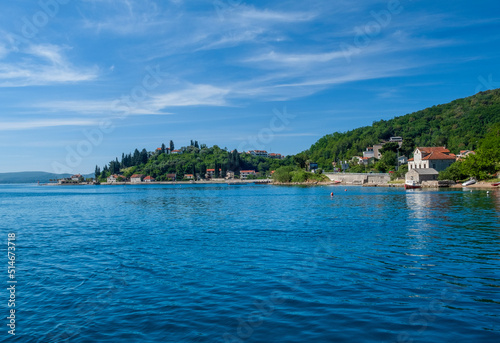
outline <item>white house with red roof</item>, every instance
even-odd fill
[[[418,147],[414,152],[414,157],[408,161],[408,170],[417,169],[433,168],[439,172],[447,168],[456,161],[456,155],[452,154],[446,147]]]
[[[124,180],[126,179],[121,175],[114,174],[109,176],[108,175],[107,182],[108,183],[113,183],[118,182],[118,178],[120,178]]]
[[[143,181],[146,182],[154,182],[155,180],[156,179],[151,176],[146,176]]]
[[[255,170],[241,170],[240,173],[240,178],[243,179],[247,179],[248,177],[248,176],[252,175],[256,175],[256,174]]]
[[[141,183],[144,178],[144,175],[142,174],[133,174],[130,179],[131,183]]]

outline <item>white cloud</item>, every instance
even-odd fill
[[[62,52],[64,49],[58,46],[52,45],[30,45],[21,51],[13,53],[16,56],[8,61],[0,62],[0,87],[18,87],[75,82],[89,81],[95,79],[98,75],[98,67],[82,68],[78,68],[69,63]]]
[[[0,131],[22,130],[31,129],[44,128],[48,127],[71,126],[88,126],[97,125],[99,121],[93,120],[67,119],[45,119],[43,120],[30,120],[18,122],[0,122]]]
[[[226,100],[229,90],[211,85],[201,84],[195,85],[186,85],[183,90],[151,94],[141,101],[135,102],[129,98],[127,102],[121,99],[93,101],[92,100],[70,101],[56,101],[37,103],[33,107],[46,112],[56,113],[63,112],[71,112],[86,115],[100,115],[104,114],[111,117],[115,116],[150,115],[168,115],[173,113],[167,112],[168,108],[178,107],[201,106],[224,106],[228,105]]]

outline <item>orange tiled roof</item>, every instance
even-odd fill
[[[438,152],[432,152],[426,156],[421,159],[424,160],[447,160],[445,159],[455,160],[456,158],[456,156],[455,155],[450,153],[448,154],[437,151]]]
[[[445,147],[420,147],[416,148],[419,149],[422,153],[427,154],[429,154],[435,152],[446,153],[450,153],[450,151]]]

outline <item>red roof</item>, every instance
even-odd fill
[[[195,176],[192,174],[185,174],[185,176]]]
[[[450,151],[445,147],[418,147],[417,149],[421,151],[421,152],[425,154],[429,154],[433,152],[450,153]]]
[[[150,176],[147,176],[143,179],[146,180],[156,180],[154,178]]]
[[[215,169],[207,169],[207,172],[215,172]]]
[[[141,174],[134,174],[130,177],[133,178],[141,178],[145,175]]]
[[[241,170],[240,173],[255,173],[255,170]]]
[[[453,154],[448,154],[440,152],[432,152],[426,156],[421,159],[424,160],[444,160],[448,159],[451,160],[455,160],[456,158],[457,157]]]
[[[410,158],[410,159],[407,160],[409,161],[414,161],[414,158]]]
[[[422,160],[455,160],[456,156],[449,151],[446,147],[418,147],[417,149],[421,151],[423,156]]]

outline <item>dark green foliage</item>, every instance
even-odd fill
[[[383,155],[386,152],[390,151],[396,153],[398,152],[399,148],[399,144],[395,142],[391,142],[384,144],[380,151]]]
[[[396,168],[397,162],[397,155],[395,152],[391,151],[386,151],[383,155],[381,159],[375,164],[375,168],[380,171],[383,172],[387,172],[393,170],[393,172]]]
[[[169,144],[170,152],[172,152],[175,148],[174,143],[171,139]]]
[[[360,128],[343,133],[335,133],[323,137],[314,144],[305,153],[309,159],[318,163],[320,168],[331,170],[333,161],[344,160],[349,160],[356,155],[361,155],[366,148],[383,140],[387,140],[392,136],[401,136],[405,140],[399,154],[409,156],[416,146],[445,146],[455,154],[462,150],[472,150],[477,149],[479,141],[484,138],[489,128],[500,121],[500,89],[477,93],[470,97],[456,100],[450,103],[431,107],[426,109],[389,120],[375,121],[372,126]]]
[[[155,178],[159,181],[167,181],[166,174],[172,173],[176,173],[179,180],[183,178],[185,174],[192,174],[196,177],[197,172],[204,179],[207,168],[215,168],[214,178],[221,178],[225,177],[228,171],[233,171],[238,176],[241,170],[255,170],[259,172],[261,177],[269,175],[270,171],[278,168],[284,165],[291,165],[293,162],[291,156],[284,160],[280,160],[262,157],[254,156],[244,153],[240,153],[236,150],[229,152],[216,146],[209,148],[204,144],[200,144],[196,141],[192,141],[192,146],[183,147],[179,149],[182,153],[178,154],[170,154],[158,152],[153,153],[149,153],[144,149],[140,152],[136,148],[133,154],[122,154],[122,160],[120,164],[117,159],[109,163],[109,169],[106,165],[100,174],[101,178],[105,178],[112,174],[122,174],[126,177],[130,177],[133,173],[149,175]]]
[[[500,123],[497,123],[490,128],[484,139],[479,142],[479,147],[476,151],[475,155],[471,154],[461,161],[457,161],[439,175],[439,179],[462,180],[469,177],[471,177],[482,180],[491,178],[500,171]]]

